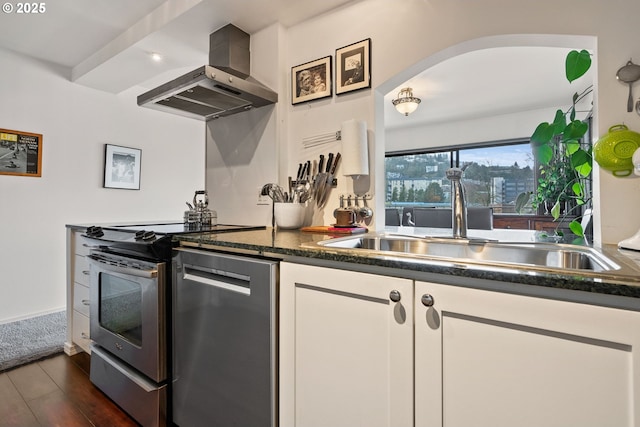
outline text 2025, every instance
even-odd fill
[[[16,3],[16,13],[21,14],[31,14],[46,13],[46,3]]]

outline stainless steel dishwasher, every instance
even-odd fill
[[[276,312],[278,263],[275,261],[182,248],[178,251],[173,306],[173,422],[180,427],[213,426],[229,426],[276,427],[277,375]]]

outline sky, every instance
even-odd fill
[[[488,148],[468,149],[461,150],[461,163],[468,162],[474,162],[484,166],[512,166],[516,161],[521,168],[528,166],[534,167],[533,158],[530,147],[527,143],[522,145],[492,147]]]

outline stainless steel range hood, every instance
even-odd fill
[[[250,67],[249,34],[230,24],[210,35],[209,65],[204,66],[138,96],[137,101],[138,105],[202,120],[209,120],[276,103],[279,95],[249,76]]]

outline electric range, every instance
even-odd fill
[[[223,233],[265,229],[265,226],[221,224],[197,227],[179,222],[167,222],[165,223],[149,224],[145,223],[124,225],[92,226],[88,227],[83,235],[94,247],[109,251],[135,256],[154,259],[170,260],[172,249],[179,243],[173,240],[173,236],[188,234],[209,233]]]
[[[172,425],[173,409],[173,298],[176,293],[174,248],[180,243],[173,236],[198,233],[223,233],[263,229],[267,227],[221,224],[194,229],[182,223],[168,223],[87,227],[82,237],[90,248],[90,322],[92,345],[90,380],[139,423],[146,427],[166,427]]]

